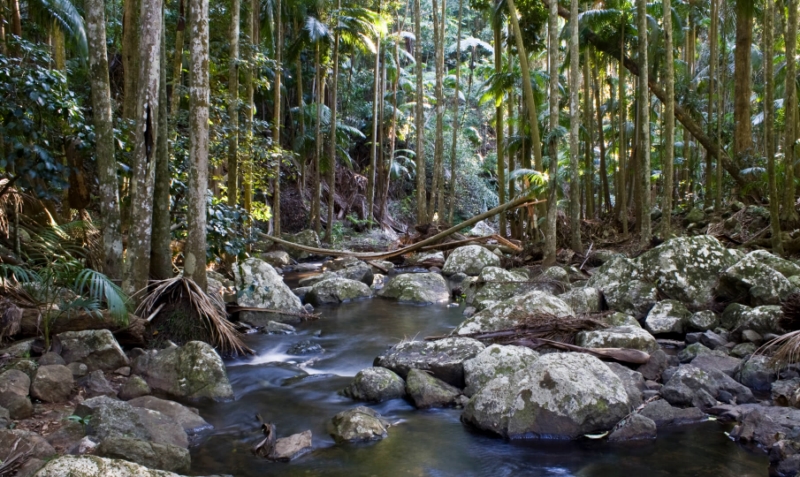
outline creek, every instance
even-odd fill
[[[361,369],[371,366],[375,357],[400,340],[445,334],[463,320],[461,307],[406,305],[378,298],[317,309],[323,318],[297,326],[297,335],[248,334],[246,343],[257,352],[255,357],[227,362],[228,374],[236,396],[235,401],[201,406],[200,413],[215,429],[195,437],[192,448],[192,474],[232,474],[237,477],[274,476],[448,476],[657,477],[763,477],[767,475],[767,456],[749,451],[730,441],[725,433],[731,426],[714,421],[659,431],[656,441],[612,443],[605,440],[566,442],[531,440],[505,440],[468,429],[460,421],[460,409],[418,410],[402,399],[370,406],[394,423],[387,438],[379,442],[355,445],[335,445],[327,427],[336,413],[360,404],[339,394]],[[250,449],[262,439],[256,413],[275,424],[279,438],[310,429],[313,433],[313,450],[290,463],[271,463],[252,455]],[[306,339],[318,343],[326,350],[318,355],[287,356],[287,348]]]

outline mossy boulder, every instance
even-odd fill
[[[302,304],[300,300],[284,282],[282,278],[268,262],[255,258],[250,258],[234,265],[235,284],[237,292],[237,301],[240,306],[263,308],[298,313],[302,311]],[[255,326],[264,326],[269,320],[292,321],[299,321],[298,317],[291,315],[279,315],[254,311],[245,311],[241,313],[240,319]]]
[[[344,257],[330,261],[325,264],[325,269],[331,271],[341,277],[362,282],[368,286],[372,285],[374,277],[372,267],[363,261],[350,257]]]
[[[486,308],[487,304],[507,299],[515,295],[533,289],[533,284],[528,282],[528,276],[520,273],[508,271],[499,267],[490,266],[483,268],[477,278],[469,280],[469,284],[466,289],[466,302],[480,311]]]
[[[96,455],[101,457],[121,459],[150,467],[151,468],[173,472],[186,472],[190,470],[191,462],[188,449],[173,445],[155,443],[140,439],[120,436],[115,436],[103,440],[97,448]]]
[[[324,280],[313,285],[305,297],[307,302],[315,306],[327,304],[336,304],[364,298],[368,298],[372,296],[372,292],[369,287],[364,282],[338,277]]]
[[[379,366],[392,370],[404,379],[411,369],[430,371],[432,375],[452,385],[460,388],[464,386],[464,362],[478,355],[485,347],[481,342],[470,338],[458,337],[454,337],[433,341],[404,341],[391,348],[385,353],[374,360],[373,366]]]
[[[768,305],[778,305],[791,293],[797,290],[784,275],[770,265],[780,260],[775,257],[770,259],[766,253],[751,252],[734,265],[728,268],[722,273],[717,290],[717,294],[720,298],[743,303],[753,306]]]
[[[576,353],[555,353],[542,356],[530,365],[511,376],[501,376],[492,380],[470,399],[462,416],[462,420],[478,428],[507,437],[563,438],[574,439],[586,434],[610,429],[631,411],[629,397],[620,378],[598,359],[589,355]]]
[[[645,328],[654,335],[663,334],[679,334],[684,332],[692,315],[682,303],[676,300],[665,300],[655,304],[645,319]]]
[[[460,272],[473,276],[479,275],[482,269],[488,266],[500,267],[501,261],[499,257],[487,249],[479,245],[468,245],[466,246],[457,248],[451,252],[446,261],[442,270],[443,274],[448,276]]]
[[[34,477],[104,477],[108,476],[119,477],[181,477],[173,472],[151,469],[139,464],[119,459],[112,459],[91,455],[76,456],[70,455],[64,455],[50,461],[36,473]]]
[[[773,305],[758,306],[753,308],[738,304],[732,304],[727,307],[723,313],[720,326],[733,332],[734,336],[737,337],[745,330],[751,330],[763,335],[768,333],[781,334],[785,331],[781,330],[780,321],[783,316],[781,306]]]
[[[616,286],[604,289],[603,292],[607,303],[610,309],[632,315],[638,319],[647,315],[650,310],[658,301],[658,290],[654,284],[640,280],[625,281]]]
[[[576,336],[576,344],[583,347],[590,348],[627,348],[640,350],[648,352],[653,352],[660,347],[653,336],[645,330],[637,326],[620,326],[605,329],[601,329],[590,331],[581,331]]]
[[[527,319],[533,316],[549,315],[561,318],[572,317],[576,316],[571,307],[562,300],[548,293],[537,290],[528,292],[497,303],[479,312],[462,322],[455,330],[455,334],[462,335],[506,329],[525,323]]]
[[[422,409],[454,406],[458,398],[461,394],[459,390],[453,386],[423,371],[416,369],[411,369],[407,375],[406,386],[407,393],[411,400],[418,409]]]
[[[719,324],[719,318],[716,313],[710,310],[703,310],[692,314],[687,323],[689,328],[694,330],[705,331],[715,329]]]
[[[584,314],[599,313],[602,309],[602,303],[600,291],[598,289],[590,287],[580,287],[571,290],[557,296],[572,308],[576,314]]]
[[[374,441],[384,439],[388,434],[389,422],[378,413],[372,409],[362,406],[340,412],[332,418],[333,430],[331,434],[337,443]]]
[[[80,362],[86,365],[89,371],[99,370],[110,371],[129,365],[129,361],[111,332],[105,329],[101,330],[69,331],[57,335],[62,345],[61,355],[66,363]]]
[[[344,395],[356,400],[371,402],[381,402],[404,397],[406,393],[404,380],[394,372],[386,368],[380,367],[372,367],[359,371],[356,375],[353,381],[343,392]]]
[[[395,276],[378,292],[378,296],[385,298],[397,300],[402,303],[425,304],[441,303],[449,301],[450,293],[446,281],[440,274],[434,273],[408,273]]]
[[[598,289],[605,293],[610,289],[616,288],[626,281],[637,279],[643,277],[638,263],[627,258],[621,255],[614,255],[594,272],[594,273],[587,282],[586,286]]]
[[[538,352],[526,347],[509,345],[505,346],[495,344],[486,348],[473,358],[464,362],[465,384],[464,394],[471,397],[490,381],[500,376],[510,376],[533,363],[539,356]]]

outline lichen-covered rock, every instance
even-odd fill
[[[458,389],[430,375],[424,371],[416,369],[411,369],[407,375],[406,386],[407,393],[416,407],[422,409],[437,407],[447,407],[455,405],[458,397],[461,393]]]
[[[331,271],[340,277],[362,282],[368,286],[372,285],[374,276],[371,266],[360,260],[350,257],[343,257],[330,261],[325,264],[325,268]]]
[[[413,255],[405,259],[405,265],[412,267],[442,267],[445,262],[444,253],[441,251],[433,251],[429,252],[425,252]]]
[[[585,354],[571,353],[555,353],[542,356],[530,365],[511,376],[501,376],[492,380],[469,400],[461,419],[479,428],[509,437],[576,438],[586,434],[610,429],[631,411],[629,398],[622,382],[606,365],[596,358]]]
[[[78,381],[77,385],[85,391],[85,398],[95,397],[97,396],[104,395],[112,397],[116,397],[117,393],[105,377],[102,371],[97,370],[90,373]]]
[[[429,371],[436,377],[452,385],[460,388],[464,387],[464,362],[478,355],[485,347],[481,342],[470,338],[455,337],[432,341],[408,341],[402,342],[389,349],[385,354],[377,357],[372,365],[390,369],[405,379],[411,369],[417,369]]]
[[[780,321],[783,315],[781,307],[776,305],[767,305],[751,308],[741,305],[732,304],[728,306],[723,314],[723,327],[733,332],[734,337],[738,337],[744,330],[751,330],[763,335],[768,333],[781,334],[784,332],[780,325]]]
[[[485,309],[487,304],[507,299],[515,295],[529,290],[533,288],[533,284],[528,282],[528,277],[522,274],[508,271],[498,267],[489,266],[482,269],[477,279],[470,280],[466,290],[466,302],[471,305],[475,306],[478,311]]]
[[[49,458],[56,454],[55,450],[44,438],[33,432],[15,429],[2,429],[0,432],[0,450],[6,458],[16,452],[21,454],[30,453],[30,457],[44,459]]]
[[[133,364],[134,372],[143,377],[154,392],[181,399],[194,400],[228,400],[233,398],[233,392],[222,360],[213,347],[204,342],[192,341],[181,347],[174,347],[158,351],[152,350],[136,358]]]
[[[606,366],[621,380],[629,398],[629,403],[632,408],[637,408],[643,403],[643,393],[646,388],[646,382],[643,376],[640,372],[632,370],[618,363],[612,362],[606,362]]]
[[[779,406],[800,408],[800,378],[793,378],[786,380],[779,380],[772,383],[771,388],[771,397],[774,403]]]
[[[313,275],[303,278],[298,281],[298,285],[303,288],[307,287],[309,288],[318,283],[322,281],[327,279],[336,278],[337,276],[334,272],[326,270],[319,274]]]
[[[713,290],[721,272],[736,263],[739,258],[738,252],[724,248],[715,238],[707,235],[702,236],[673,238],[642,254],[636,261],[646,280],[654,282],[661,291],[669,297],[691,306],[702,306],[712,301],[714,297]]]
[[[272,251],[260,255],[261,259],[269,264],[274,267],[286,267],[292,264],[293,260],[287,252],[283,251]]]
[[[57,335],[62,345],[62,356],[66,363],[80,362],[86,365],[90,371],[98,370],[111,371],[130,364],[128,359],[113,335],[109,330],[100,330],[70,331]]]
[[[658,400],[647,403],[641,411],[640,414],[654,421],[658,428],[695,423],[705,420],[706,416],[700,409],[693,407],[683,409],[673,406],[663,399]]]
[[[613,312],[600,317],[600,321],[605,323],[612,327],[626,326],[641,327],[640,323],[631,315],[619,312]]]
[[[121,459],[143,465],[154,469],[178,472],[187,472],[190,468],[191,462],[188,449],[173,445],[155,443],[128,437],[114,436],[103,440],[97,448],[96,455],[103,457],[115,459]]]
[[[159,412],[133,406],[126,402],[120,401],[104,396],[87,399],[76,407],[75,415],[85,418],[89,416],[86,431],[87,435],[95,437],[101,441],[111,437],[130,437],[162,444],[173,445],[188,449],[188,438],[186,433],[180,425],[172,418]]]
[[[753,354],[757,350],[757,346],[753,343],[739,343],[731,350],[730,355],[739,358],[744,358]]]
[[[32,397],[41,401],[49,403],[58,403],[68,400],[73,390],[74,382],[72,372],[65,366],[56,364],[40,366],[31,384],[30,391]]]
[[[674,300],[665,300],[655,304],[648,314],[645,320],[645,328],[653,334],[682,334],[692,315],[681,302]]]
[[[92,455],[75,456],[69,455],[64,455],[50,461],[36,473],[34,477],[158,477],[180,477],[180,475],[172,472],[150,469],[142,465],[124,460],[104,458]]]
[[[581,314],[600,313],[602,303],[600,293],[598,289],[590,287],[580,287],[571,290],[559,295],[559,298],[572,308],[575,313],[581,315]]]
[[[151,389],[145,380],[139,376],[131,376],[125,383],[120,390],[118,395],[121,400],[127,401],[151,394]]]
[[[735,372],[734,377],[737,381],[751,389],[758,391],[769,391],[773,382],[778,381],[777,370],[770,362],[768,357],[761,355],[753,355],[749,359],[743,360]]]
[[[622,425],[612,432],[609,437],[609,441],[614,442],[636,440],[642,440],[655,439],[657,435],[657,427],[655,422],[649,418],[640,414],[633,414],[622,423]]]
[[[500,376],[510,376],[534,362],[539,357],[538,353],[527,347],[509,345],[505,346],[495,344],[486,348],[473,358],[464,362],[465,385],[464,394],[471,397],[490,381]]]
[[[276,440],[274,449],[270,457],[271,460],[286,462],[290,461],[298,457],[312,448],[312,432],[308,430],[301,433],[295,434],[288,437],[280,438]]]
[[[720,371],[729,376],[734,376],[736,370],[742,361],[738,358],[727,356],[721,356],[710,354],[701,354],[691,361],[692,365],[704,370],[713,369]]]
[[[713,350],[698,342],[687,345],[684,349],[679,352],[677,356],[681,363],[688,363],[699,356],[704,355],[727,356],[722,350]]]
[[[637,326],[620,326],[616,327],[595,330],[591,331],[581,331],[576,336],[576,344],[583,347],[590,348],[627,348],[640,350],[648,352],[652,352],[660,348],[654,337],[647,331]]]
[[[408,273],[395,276],[378,292],[378,296],[390,299],[395,299],[403,303],[426,304],[448,302],[450,295],[446,280],[440,274],[434,273]]]
[[[28,396],[31,383],[29,376],[25,373],[16,369],[10,369],[0,374],[0,405],[8,410],[12,419],[18,420],[27,418],[33,415],[33,406]]]
[[[461,335],[483,332],[487,332],[510,328],[519,325],[528,317],[532,315],[550,315],[561,318],[574,317],[575,313],[572,308],[559,298],[545,292],[534,290],[533,291],[499,302],[477,313],[464,321],[456,328],[455,333]]]
[[[639,279],[643,276],[637,263],[621,255],[614,255],[613,257],[598,268],[588,281],[585,286],[600,289],[604,294],[610,289],[615,288],[626,281]]]
[[[765,261],[763,255],[756,252],[751,252],[734,265],[725,270],[720,277],[717,295],[723,299],[742,301],[753,306],[766,305],[777,305],[796,289],[783,274],[769,266],[769,261]]]
[[[737,403],[746,403],[755,401],[752,392],[746,387],[738,383],[729,376],[717,370],[709,369],[703,369],[690,365],[682,365],[671,377],[661,390],[661,395],[671,404],[677,406],[692,406],[704,408],[714,405],[721,397],[720,393],[724,391],[734,398]]]
[[[442,273],[448,276],[460,272],[475,276],[479,275],[482,269],[488,266],[500,267],[501,262],[499,257],[480,245],[468,245],[457,248],[451,252],[446,261],[442,270]]]
[[[177,402],[162,399],[152,396],[143,396],[127,401],[131,406],[156,411],[173,419],[188,433],[194,433],[212,426],[201,417],[196,409],[189,408]]]
[[[692,314],[688,321],[688,327],[695,330],[704,331],[715,329],[719,324],[719,318],[715,312],[708,310],[703,310]]]
[[[253,307],[297,313],[302,312],[302,304],[300,300],[284,282],[282,278],[268,262],[255,258],[250,258],[234,265],[234,273],[238,305],[246,307]],[[273,313],[268,314],[262,312],[246,311],[241,314],[240,319],[255,326],[264,326],[268,321],[278,319],[282,321],[300,321],[297,317],[289,315],[277,315]]]
[[[775,270],[787,278],[800,275],[800,266],[793,262],[782,258],[763,250],[755,250],[748,255]]]
[[[405,384],[402,378],[392,371],[388,369],[380,367],[372,367],[359,371],[356,375],[353,382],[342,392],[347,396],[353,399],[370,402],[381,402],[393,399],[401,398],[405,396]]]
[[[315,306],[326,304],[335,304],[363,298],[368,298],[372,296],[372,292],[368,286],[362,282],[343,278],[337,277],[324,280],[313,285],[306,297],[306,301]]]
[[[341,412],[332,418],[333,428],[332,436],[336,442],[340,443],[349,442],[360,442],[381,440],[389,434],[387,430],[390,425],[388,421],[382,418],[380,414],[373,410],[364,406],[361,406]]]
[[[632,315],[639,319],[647,315],[650,310],[658,301],[658,291],[655,285],[651,283],[638,280],[632,280],[621,283],[619,286],[605,289],[603,293],[610,309]]]
[[[319,237],[313,229],[307,229],[293,235],[285,235],[284,239],[291,242],[313,248],[321,248],[321,243]],[[288,247],[288,252],[295,260],[302,260],[313,256],[309,253],[300,249],[292,247]]]

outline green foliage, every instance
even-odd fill
[[[208,260],[221,263],[224,256],[243,258],[248,244],[254,243],[253,239],[245,229],[246,224],[250,221],[250,217],[241,206],[230,206],[221,200],[209,195],[207,199],[207,229]]]

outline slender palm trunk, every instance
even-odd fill
[[[543,265],[553,265],[556,260],[557,239],[558,181],[558,141],[556,131],[559,124],[559,100],[558,69],[559,62],[558,47],[558,3],[551,0],[549,11],[548,40],[549,86],[549,169],[548,173],[549,179],[546,226]]]
[[[175,47],[173,60],[170,105],[169,112],[174,122],[176,120],[180,102],[180,94],[179,90],[181,86],[183,50],[185,31],[185,23],[184,0],[179,0],[179,7],[177,25],[175,39]],[[233,0],[237,2],[240,0]],[[174,133],[177,134],[176,129]]]
[[[571,22],[569,47],[570,57],[569,82],[570,98],[570,221],[571,226],[570,235],[570,247],[578,253],[582,252],[580,221],[581,208],[580,193],[580,164],[579,149],[580,105],[579,101],[580,79],[581,74],[579,61],[580,57],[579,49],[578,0],[571,0],[571,18],[577,20]]]
[[[783,203],[781,218],[786,225],[793,227],[800,221],[796,210],[795,179],[796,141],[798,137],[798,126],[796,122],[795,111],[797,107],[796,80],[796,63],[795,58],[797,47],[798,11],[798,0],[786,0],[788,15],[785,39],[786,51],[786,77],[784,107],[785,111],[784,156],[785,163],[784,170],[785,178]]]
[[[303,201],[307,182],[307,171],[306,167],[307,163],[304,147],[306,130],[305,129],[305,115],[303,89],[303,78],[302,59],[299,54],[295,63],[296,73],[296,89],[298,113],[298,123],[301,140],[300,179],[300,196]],[[295,35],[299,34],[299,27],[296,17],[293,20],[293,28]]]
[[[249,5],[248,18],[245,22],[245,34],[250,44],[247,50],[248,66],[245,72],[245,82],[246,108],[244,117],[245,125],[245,132],[246,156],[242,162],[242,196],[243,207],[248,213],[252,211],[253,189],[253,148],[255,101],[255,84],[257,72],[252,65],[255,58],[255,51],[259,42],[258,22],[259,18],[259,0],[250,0]]]
[[[456,49],[456,66],[455,93],[453,99],[452,140],[451,145],[450,166],[449,200],[448,219],[448,223],[453,224],[456,198],[455,194],[457,178],[456,170],[457,164],[457,141],[459,129],[459,117],[458,119],[460,100],[460,82],[461,60],[461,38],[463,15],[463,0],[459,0],[459,4]],[[505,213],[500,215],[500,234],[504,237],[506,233],[505,218]],[[504,191],[505,187],[504,176],[500,176],[500,191]],[[504,203],[502,198],[500,203]]]
[[[606,212],[610,215],[612,211],[612,206],[611,201],[606,159],[606,148],[603,124],[603,112],[601,106],[601,100],[602,84],[599,79],[599,66],[595,49],[592,47],[593,79],[592,77],[595,103],[595,110],[598,133],[600,161],[599,165],[600,169],[601,191],[599,203],[605,203]],[[613,87],[611,87],[611,95],[613,104]],[[600,206],[597,211],[602,214],[602,206]]]
[[[189,83],[190,99],[189,122],[189,169],[188,192],[188,228],[185,252],[184,275],[193,279],[201,289],[206,290],[206,203],[209,143],[208,136],[209,104],[209,33],[208,0],[190,0],[189,8],[190,54],[190,72]]]
[[[506,202],[505,189],[505,159],[504,152],[505,148],[504,125],[504,111],[503,99],[499,101],[495,101],[495,118],[497,167],[498,189],[498,197],[500,206]],[[494,35],[494,64],[496,74],[500,74],[502,70],[502,52],[501,19],[498,14],[493,23]],[[505,235],[506,226],[505,219],[505,213],[499,215],[500,235]]]
[[[583,96],[585,132],[584,141],[584,185],[585,207],[585,218],[590,219],[594,217],[595,213],[594,182],[594,133],[592,104],[593,104],[591,87],[590,62],[590,50],[586,49],[584,53],[583,76],[583,83],[584,87]]]
[[[330,108],[331,112],[329,144],[329,159],[328,180],[329,190],[326,240],[332,244],[333,226],[335,205],[336,149],[337,106],[338,102],[339,50],[340,37],[338,27],[334,37],[333,64],[333,73],[331,95],[331,104]],[[341,0],[337,10],[341,8]]]
[[[621,54],[620,63],[618,68],[619,94],[619,129],[618,162],[616,200],[615,208],[622,222],[623,238],[628,238],[628,209],[627,205],[626,162],[627,149],[626,134],[626,117],[627,113],[625,77],[625,70],[622,65],[622,61],[624,56],[624,36],[621,40],[620,56]]]
[[[373,95],[372,114],[373,118],[372,127],[372,143],[370,149],[370,164],[367,179],[367,207],[365,219],[369,221],[370,228],[373,215],[373,211],[375,194],[376,174],[378,164],[377,160],[379,143],[378,139],[379,121],[378,107],[380,99],[380,78],[381,64],[380,60],[381,54],[381,43],[382,37],[380,34],[377,39],[375,61],[375,65],[373,73]]]
[[[663,0],[665,14],[663,22],[665,48],[666,52],[665,67],[666,97],[667,101],[664,105],[664,163],[663,167],[665,180],[662,207],[662,234],[665,238],[670,236],[671,230],[671,219],[673,206],[672,201],[673,177],[675,120],[674,115],[674,84],[675,80],[674,69],[673,38],[670,0]]]
[[[414,0],[414,33],[415,37],[414,46],[415,67],[416,71],[415,116],[415,136],[416,140],[415,147],[416,156],[417,222],[421,224],[426,223],[428,219],[426,197],[426,170],[424,148],[424,90],[422,56],[421,25],[421,0]]]
[[[777,254],[783,254],[783,246],[781,238],[780,213],[780,200],[778,194],[775,166],[774,125],[774,67],[772,59],[776,54],[774,42],[774,5],[773,0],[766,0],[764,14],[764,46],[765,70],[764,74],[765,84],[764,114],[765,154],[767,161],[768,186],[769,190],[770,221],[772,236],[772,244],[773,252]]]
[[[99,183],[99,195],[100,211],[103,218],[103,271],[109,278],[120,278],[122,271],[122,255],[123,247],[120,226],[119,191],[117,169],[114,153],[114,142],[112,109],[107,52],[105,15],[105,3],[101,0],[87,0],[85,4],[87,41],[88,45],[93,115],[97,166]]]
[[[281,151],[281,103],[282,61],[283,39],[282,10],[282,4],[281,0],[276,0],[275,9],[275,32],[276,36],[275,57],[276,65],[274,82],[273,87],[273,109],[272,132],[272,148],[277,151]],[[273,236],[280,236],[281,232],[281,189],[281,171],[282,155],[279,153],[275,159],[275,163],[273,173],[273,204],[272,208]]]
[[[164,16],[165,10],[162,5],[162,29],[160,53],[161,62],[159,86],[159,100],[158,131],[156,153],[156,163],[153,205],[153,234],[151,252],[150,274],[152,279],[161,280],[172,277],[172,257],[170,245],[171,238],[170,221],[170,181],[168,135],[167,76],[166,40]]]
[[[649,67],[648,56],[648,35],[640,32],[647,32],[646,0],[637,0],[637,14],[639,35],[639,63],[640,67],[639,84],[639,100],[640,128],[639,147],[642,160],[639,161],[640,183],[642,199],[640,209],[640,246],[644,248],[649,245],[652,237],[650,213],[651,209],[650,132],[649,114],[650,110],[650,96],[648,84]]]
[[[228,89],[228,105],[227,103],[229,134],[228,141],[227,174],[227,201],[230,206],[236,205],[238,201],[238,165],[239,161],[238,152],[238,130],[239,74],[238,70],[239,54],[240,12],[241,8],[240,0],[231,0],[231,21],[229,33],[229,40]]]
[[[432,0],[434,35],[435,86],[435,129],[433,170],[428,209],[428,215],[431,220],[438,216],[439,206],[440,181],[443,155],[443,114],[444,110],[443,83],[443,51],[444,11],[445,0],[441,0],[442,14],[440,14],[438,0]]]
[[[315,232],[319,235],[321,231],[321,176],[322,134],[321,130],[322,114],[322,106],[324,87],[324,73],[320,64],[320,45],[318,41],[315,46],[315,66],[316,78],[315,80],[317,89],[316,98],[315,144],[315,150],[313,167],[312,190],[312,220]]]
[[[715,112],[718,116],[719,111],[715,111],[715,96],[719,87],[718,80],[717,68],[719,61],[719,4],[718,0],[711,0],[711,23],[709,35],[710,49],[709,65],[708,128],[708,136],[714,138],[714,123],[713,119]],[[713,181],[714,205],[714,210],[717,214],[721,213],[721,204],[717,199],[720,195],[716,192],[722,185],[716,181],[716,171],[714,171],[714,180],[709,180],[709,185]],[[707,149],[707,169],[706,173],[707,177],[711,177],[712,172],[710,168],[713,155]],[[718,158],[715,166],[718,170],[722,167],[721,162]],[[710,197],[712,190],[706,190],[707,197]],[[674,115],[674,102],[673,104],[673,117]],[[674,80],[674,70],[673,72],[673,82]]]

